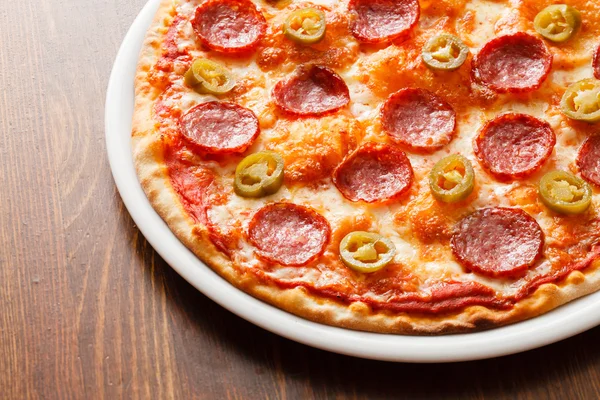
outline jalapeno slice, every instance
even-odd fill
[[[425,45],[422,50],[422,57],[425,64],[431,68],[438,70],[457,70],[465,61],[469,52],[469,48],[465,45],[461,39],[453,35],[447,34],[441,34],[430,39]]]
[[[316,43],[324,38],[326,27],[326,22],[325,15],[322,11],[312,8],[304,8],[291,13],[286,20],[284,26],[284,32],[288,39],[301,44],[311,44]]]
[[[340,243],[340,257],[346,266],[358,272],[369,273],[380,270],[392,261],[396,253],[396,249],[393,243],[388,238],[384,237],[380,234],[362,231],[357,231],[347,234]]]
[[[548,40],[559,43],[569,40],[577,31],[581,24],[581,16],[578,10],[566,4],[555,4],[547,7],[537,14],[534,20],[534,27],[538,33]]]
[[[561,111],[568,117],[572,119],[592,123],[600,122],[600,81],[591,78],[585,79],[575,83],[569,87],[563,96],[561,102]]]
[[[220,64],[206,59],[196,59],[184,76],[184,80],[185,84],[200,92],[213,94],[217,95],[226,93],[233,89],[235,82],[230,71]]]
[[[433,196],[442,202],[451,203],[460,201],[465,199],[472,193],[474,186],[474,171],[472,165],[469,160],[460,155],[451,155],[440,160],[433,168],[429,176],[429,183]]]
[[[234,184],[235,191],[239,196],[244,197],[256,198],[266,196],[277,192],[283,183],[284,177],[284,163],[283,159],[278,153],[270,151],[262,151],[248,156],[241,161],[236,168]]]
[[[579,214],[584,212],[590,207],[592,196],[592,190],[589,184],[582,179],[570,173],[560,170],[556,170],[548,173],[543,176],[539,184],[539,192],[542,202],[549,208],[559,213],[566,214]]]

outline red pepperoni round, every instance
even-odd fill
[[[521,209],[499,208],[487,208],[476,211],[459,222],[451,241],[451,247],[455,256],[463,266],[469,270],[491,277],[510,276],[524,272],[538,260],[542,253],[544,242],[544,234],[537,221]]]
[[[498,37],[488,42],[473,60],[473,76],[479,82],[500,93],[511,92],[528,92],[538,89],[547,77],[550,71],[553,57],[542,40],[528,34],[520,32],[515,34]]]
[[[360,41],[368,43],[376,43],[395,39],[407,34],[417,24],[420,14],[420,8],[418,0],[350,0],[349,5],[349,11],[352,19],[351,30],[354,36]]]
[[[256,212],[249,224],[248,236],[251,243],[259,249],[259,255],[270,261],[289,266],[301,266],[313,261],[323,253],[324,249],[330,238],[331,230],[329,223],[324,217],[311,208],[288,203],[274,203],[266,206]]]
[[[394,142],[398,143],[417,151],[434,151],[440,149],[452,140],[456,124],[456,113],[450,105],[434,93],[423,89],[411,88],[406,88],[390,96],[383,106],[381,115],[382,127]]]
[[[593,58],[592,66],[593,68],[594,76],[596,79],[600,79],[600,47],[599,45],[595,52]]]
[[[341,77],[329,68],[323,66],[312,65],[299,67],[292,76],[277,83],[273,90],[273,97],[276,105],[287,112],[298,115],[309,116],[316,116],[335,111],[345,106],[349,103],[350,99],[348,87]]]
[[[333,182],[341,193],[350,201],[363,201],[369,203],[388,200],[399,197],[409,189],[413,181],[413,171],[409,160],[404,152],[392,146],[381,143],[368,142],[347,157],[335,170],[333,176]]]
[[[180,119],[180,130],[185,139],[200,151],[212,154],[233,153],[239,153],[245,151],[254,141],[260,132],[258,119],[252,111],[233,103],[213,101],[199,104],[186,112]]]
[[[195,16],[191,22],[196,35],[203,44],[213,50],[226,53],[237,53],[250,51],[256,47],[266,32],[266,21],[262,14],[250,0],[209,0],[196,8]]]
[[[582,177],[588,181],[600,187],[600,136],[592,136],[587,139],[579,151],[577,159],[577,164],[580,170]]]
[[[555,134],[548,123],[528,115],[508,113],[500,116],[488,122],[483,128],[474,143],[474,151],[481,162],[496,178],[504,180],[515,178],[524,178],[537,171],[552,153],[556,140]]]

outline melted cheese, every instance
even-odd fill
[[[535,188],[541,176],[552,169],[571,170],[579,147],[586,135],[582,130],[577,130],[557,111],[555,91],[575,81],[592,75],[588,63],[555,65],[547,81],[540,90],[528,96],[500,95],[485,103],[473,103],[457,94],[470,79],[464,67],[452,75],[435,76],[420,63],[418,46],[409,41],[399,46],[360,47],[360,56],[355,61],[335,68],[349,87],[351,101],[346,118],[352,117],[359,121],[364,131],[364,140],[386,140],[378,121],[380,107],[390,93],[411,83],[437,91],[448,99],[457,110],[458,125],[455,139],[443,149],[431,155],[408,154],[415,172],[415,182],[411,193],[397,202],[387,205],[353,203],[344,198],[328,178],[316,185],[306,184],[282,188],[277,194],[260,199],[245,199],[232,194],[226,204],[212,207],[208,213],[212,222],[218,226],[227,226],[233,221],[240,221],[244,232],[252,213],[270,202],[285,201],[312,207],[328,220],[334,233],[343,226],[349,218],[365,216],[371,223],[371,229],[389,237],[397,247],[395,263],[419,278],[421,283],[444,279],[480,282],[507,294],[516,293],[521,281],[488,278],[465,271],[454,259],[447,243],[422,243],[415,235],[416,228],[406,216],[412,213],[442,213],[440,225],[422,226],[425,231],[444,236],[442,231],[475,209],[492,206],[522,207],[535,218],[546,233],[556,228],[554,218],[538,203]],[[550,123],[557,136],[557,144],[551,157],[537,173],[527,179],[504,183],[496,180],[481,167],[473,152],[472,141],[486,121],[505,112],[527,113]],[[238,60],[199,50],[189,21],[182,26],[179,48],[188,50],[193,57],[211,57],[227,65],[238,81],[247,80],[250,87],[234,101],[254,111],[261,121],[261,135],[250,151],[258,151],[285,139],[272,104],[270,94],[274,84],[290,75],[289,59],[278,68],[260,69],[256,57]],[[430,197],[427,176],[435,162],[450,154],[462,154],[472,162],[476,173],[477,188],[469,204],[452,214],[429,210],[427,204]],[[462,9],[451,1],[456,17],[452,24],[471,46],[472,54],[495,36],[512,30],[520,16],[519,2],[491,0],[472,0]],[[304,276],[295,268],[279,267],[270,272],[274,278],[310,282],[345,279],[347,271],[304,269]],[[185,88],[180,77],[175,79],[175,85],[179,85],[182,97],[165,100],[169,106],[185,111],[201,102],[216,100],[214,96],[200,94]],[[445,17],[433,2],[423,2],[421,23],[417,34],[430,36],[439,29],[436,22]],[[240,268],[254,268],[257,264],[253,246],[241,234],[238,247],[233,257]],[[341,15],[345,13],[345,2],[333,0],[313,0],[312,4],[321,5]],[[232,186],[234,165],[218,170],[225,188]],[[270,3],[257,2],[275,22],[281,23],[282,16]],[[531,269],[524,280],[549,271],[550,263],[543,259],[538,267]],[[179,6],[178,12],[190,18],[198,2],[186,1]],[[317,121],[306,120],[302,128],[310,135],[322,128]],[[342,38],[349,48],[359,48],[355,40],[350,36]],[[577,54],[587,51],[587,44],[573,50]],[[595,189],[594,204],[600,204],[600,193]],[[436,249],[435,255],[424,256],[432,247]],[[552,245],[555,238],[548,234],[547,245]],[[426,217],[421,223],[428,224]]]
[[[467,37],[475,48],[480,48],[488,41],[496,36],[496,28],[497,22],[501,20],[504,16],[512,12],[505,2],[493,0],[473,0],[465,6],[465,15],[471,15],[473,19],[471,23],[472,29],[467,33]]]

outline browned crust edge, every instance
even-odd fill
[[[524,299],[508,310],[495,310],[480,306],[470,306],[457,313],[439,316],[399,314],[383,311],[374,311],[367,304],[360,302],[346,304],[314,295],[303,288],[283,289],[276,286],[263,283],[235,268],[230,260],[214,246],[209,237],[208,229],[204,226],[195,224],[187,214],[171,184],[164,161],[162,143],[152,115],[152,108],[160,93],[147,82],[147,74],[160,55],[161,42],[175,11],[174,0],[163,0],[145,39],[141,52],[135,80],[135,104],[132,129],[132,139],[133,157],[139,180],[151,204],[176,236],[200,259],[234,286],[272,305],[315,322],[352,329],[385,333],[418,334],[438,334],[482,330],[512,323],[537,316],[577,298],[595,292],[600,286],[600,260],[596,260],[584,273],[575,271],[558,284],[543,284],[530,296]]]

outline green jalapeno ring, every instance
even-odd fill
[[[589,208],[592,198],[592,190],[589,184],[582,179],[565,171],[557,170],[548,173],[541,178],[539,185],[539,192],[541,200],[547,207],[556,212],[564,214],[580,214],[584,212]]]
[[[248,156],[241,161],[236,168],[234,183],[234,189],[237,194],[242,197],[257,198],[273,194],[279,190],[283,183],[284,177],[284,162],[282,157],[278,153],[270,151],[262,151]]]
[[[459,37],[444,33],[430,39],[425,45],[422,50],[422,58],[426,65],[434,69],[451,71],[459,68],[466,60],[469,53],[469,49]]]
[[[355,231],[346,235],[340,243],[340,256],[343,263],[349,268],[358,272],[369,273],[380,270],[392,261],[396,253],[396,248],[391,240],[376,233],[361,231]]]
[[[193,88],[197,91],[203,93],[216,94],[214,95],[224,94],[232,90],[235,85],[235,81],[230,71],[220,64],[210,60],[200,58],[193,61],[192,65],[184,75],[184,80],[185,84]]]
[[[301,44],[313,44],[322,40],[325,36],[326,24],[325,14],[321,11],[314,8],[304,8],[293,12],[289,15],[284,24],[284,33],[288,39]]]
[[[468,159],[461,155],[455,154],[444,158],[436,163],[429,175],[429,183],[432,195],[442,202],[451,203],[461,201],[465,199],[472,193],[474,186],[474,171],[472,165]]]
[[[575,120],[591,123],[595,123],[600,121],[600,81],[592,78],[588,78],[577,82],[568,87],[561,100],[561,111],[568,117]]]
[[[581,16],[578,10],[566,4],[554,4],[545,8],[537,14],[534,20],[534,27],[537,32],[545,38],[551,41],[558,43],[565,42],[575,35],[581,24]]]

